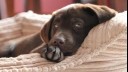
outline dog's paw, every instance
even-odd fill
[[[64,59],[64,55],[63,54],[58,47],[55,47],[52,46],[44,48],[43,49],[42,57],[46,58],[48,60],[55,62],[59,62],[63,60]]]

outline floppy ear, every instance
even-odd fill
[[[46,43],[48,43],[51,38],[51,30],[52,24],[54,17],[53,17],[47,22],[46,23],[44,26],[45,27],[42,27],[40,34],[42,40]]]
[[[93,15],[95,14],[97,16],[99,23],[105,22],[106,21],[110,19],[115,16],[115,14],[118,12],[106,6],[98,5],[90,4],[86,4],[83,6],[84,10],[85,11],[90,14]]]

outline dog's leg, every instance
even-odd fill
[[[10,56],[17,56],[21,54],[25,54],[30,53],[31,49],[32,50],[43,43],[43,42],[40,38],[40,37],[39,33],[36,34],[24,37],[14,40],[12,40],[3,44],[4,45],[0,47],[0,57],[7,56],[5,57]]]
[[[9,42],[4,42],[6,43],[1,43],[0,46],[0,57],[9,57],[9,56],[11,52],[11,46]]]

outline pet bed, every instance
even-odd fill
[[[90,31],[88,35],[84,41],[76,54],[72,56],[66,57],[65,60],[61,61],[62,62],[56,63],[50,62],[40,57],[40,54],[36,53],[27,54],[21,55],[17,57],[13,57],[5,58],[7,57],[0,58],[0,72],[126,72],[127,68],[127,11],[121,13],[119,13],[114,17],[110,20],[95,27]],[[51,15],[39,15],[30,11],[28,12],[21,13],[13,17],[1,20],[0,23],[0,45],[1,47],[3,43],[12,40],[14,41],[19,38],[34,34],[34,33],[39,32],[42,26],[50,19]]]

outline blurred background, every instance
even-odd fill
[[[1,19],[13,16],[18,13],[23,12],[27,12],[28,10],[32,10],[34,12],[40,14],[50,14],[54,11],[69,4],[76,3],[82,3],[86,4],[87,3],[91,3],[101,5],[105,5],[110,7],[118,11],[119,12],[121,12],[127,10],[127,0],[0,0],[0,19]]]

